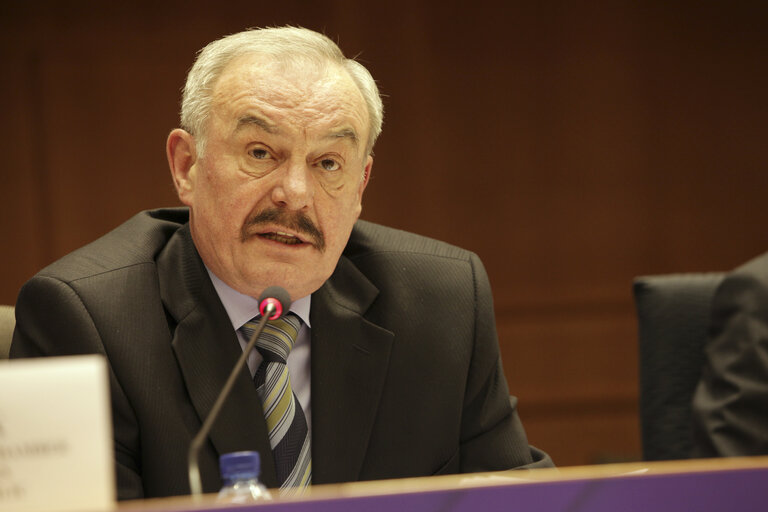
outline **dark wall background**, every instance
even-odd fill
[[[252,26],[295,24],[326,32],[370,68],[386,97],[385,128],[376,149],[373,180],[365,195],[364,218],[446,240],[473,250],[483,258],[495,290],[497,320],[507,376],[532,442],[549,451],[560,466],[639,457],[636,326],[631,296],[631,278],[640,274],[729,269],[768,249],[764,200],[768,188],[766,147],[768,104],[768,3],[739,1],[489,2],[368,2],[284,0],[280,2],[161,2],[7,1],[0,2],[0,238],[4,247],[0,275],[0,302],[13,303],[20,285],[45,264],[104,233],[140,209],[177,204],[164,155],[165,136],[176,125],[179,92],[196,50],[214,38]]]

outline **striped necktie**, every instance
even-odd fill
[[[310,484],[312,471],[310,437],[304,412],[292,389],[286,362],[290,351],[293,347],[301,325],[301,320],[292,312],[282,318],[268,322],[255,345],[263,357],[263,361],[254,375],[254,381],[263,406],[279,483],[283,494],[288,494],[302,490]],[[259,322],[257,317],[242,326],[241,330],[249,339]]]

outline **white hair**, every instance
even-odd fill
[[[181,127],[196,137],[199,154],[204,153],[205,141],[204,125],[211,108],[213,90],[219,77],[227,65],[235,58],[250,53],[261,53],[288,63],[300,63],[308,60],[320,64],[334,63],[342,67],[349,74],[363,96],[369,115],[369,136],[366,147],[367,155],[371,152],[374,144],[381,131],[383,120],[383,105],[376,83],[368,70],[359,62],[345,57],[339,47],[328,36],[300,27],[273,27],[275,28],[252,29],[226,36],[207,45],[201,50],[188,74],[182,97],[181,112]]]

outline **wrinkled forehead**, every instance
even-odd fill
[[[225,67],[214,87],[212,109],[217,115],[236,119],[247,114],[249,109],[264,109],[263,113],[278,111],[290,121],[311,124],[321,122],[336,124],[346,122],[352,125],[361,140],[367,140],[369,127],[368,112],[362,94],[346,70],[335,63],[305,59],[280,60],[274,57],[257,54],[248,54],[236,58]]]

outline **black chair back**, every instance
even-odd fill
[[[633,289],[637,312],[639,335],[640,413],[643,460],[669,460],[690,458],[693,444],[691,404],[704,361],[704,345],[706,341],[714,292],[724,277],[724,273],[704,273],[700,274],[677,274],[639,277],[635,279]]]

